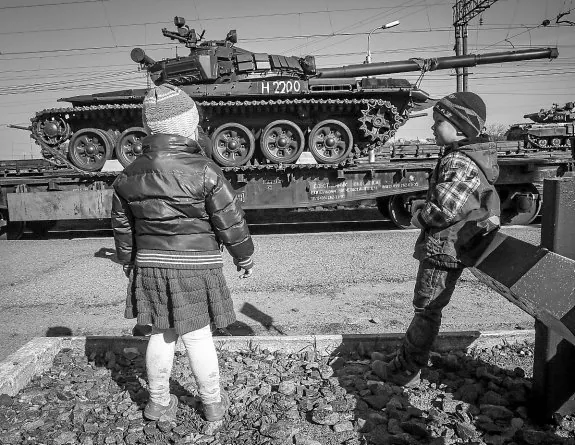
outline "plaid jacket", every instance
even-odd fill
[[[473,141],[461,141],[459,145],[448,150],[438,163],[431,177],[425,205],[417,215],[417,221],[422,230],[416,243],[414,257],[419,260],[428,259],[444,267],[459,267],[462,256],[474,243],[477,235],[490,231],[499,226],[500,203],[494,184],[498,177],[499,169],[497,162],[497,152],[495,144],[481,139]]]
[[[480,184],[479,170],[476,164],[467,156],[457,151],[453,151],[446,154],[440,161],[435,173],[430,180],[428,200],[419,214],[426,226],[447,227],[458,215],[470,196],[477,190]]]

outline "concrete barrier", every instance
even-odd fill
[[[91,337],[36,337],[0,363],[0,394],[15,395],[35,377],[50,369],[54,359],[61,350],[68,348],[85,352],[88,357],[91,353],[110,351],[121,354],[127,348],[135,348],[141,353],[145,352],[148,340],[144,337],[116,337],[95,336]],[[390,349],[396,347],[403,338],[403,334],[352,334],[346,335],[265,336],[243,337],[214,337],[217,350],[244,351],[256,348],[289,353],[298,353],[308,351],[315,351],[322,355],[329,355],[337,351],[358,349],[362,344],[364,348],[381,349]],[[516,331],[488,331],[445,332],[440,334],[434,346],[434,351],[443,352],[459,350],[468,351],[474,349],[491,348],[497,345],[530,342],[534,342],[535,334],[533,330],[520,330]],[[184,351],[182,343],[178,341],[176,351]]]

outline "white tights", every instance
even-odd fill
[[[203,328],[189,332],[181,336],[184,345],[188,356],[192,372],[195,377],[202,403],[207,404],[215,403],[220,401],[220,379],[217,355],[211,333],[210,324]],[[170,402],[169,381],[171,375],[176,343],[178,335],[174,329],[161,330],[154,328],[149,339],[146,356],[146,366],[147,370],[150,400],[166,407]]]

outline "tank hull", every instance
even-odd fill
[[[574,130],[575,124],[571,123],[559,124],[546,124],[522,123],[512,125],[507,132],[506,136],[507,140],[514,141],[523,141],[524,147],[530,149],[562,149],[567,150],[573,147],[575,136]]]

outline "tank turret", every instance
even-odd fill
[[[164,36],[184,44],[189,50],[189,54],[161,60],[148,56],[141,48],[133,48],[130,58],[147,71],[155,84],[170,83],[178,86],[196,101],[201,113],[201,126],[213,143],[212,157],[221,167],[243,168],[250,165],[295,163],[305,149],[321,164],[336,164],[347,163],[386,143],[412,115],[432,106],[436,102],[429,94],[407,80],[381,76],[416,71],[422,72],[516,61],[557,57],[557,49],[550,48],[425,59],[413,59],[319,69],[313,56],[300,57],[251,52],[236,46],[238,39],[235,29],[230,31],[223,40],[205,40],[203,34],[187,27],[183,18],[175,17],[176,31],[162,30]],[[141,104],[146,91],[135,89],[70,97],[60,100],[72,103],[72,108],[42,110],[32,120],[32,134],[47,154],[53,153],[56,159],[68,158],[76,168],[92,171],[100,170],[106,159],[117,158],[125,166],[141,153],[141,140],[146,134],[142,127]]]
[[[575,102],[567,102],[564,106],[560,106],[557,104],[553,104],[551,108],[547,109],[541,109],[538,113],[525,114],[524,117],[538,123],[547,123],[570,122],[575,122]]]

